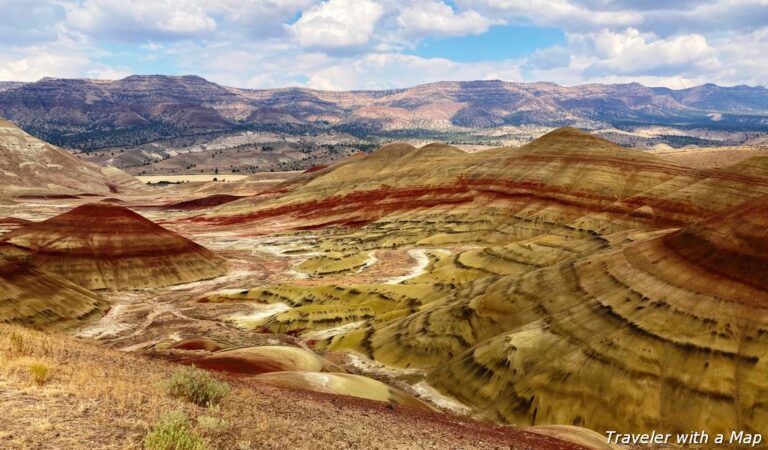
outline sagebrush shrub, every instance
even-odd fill
[[[218,381],[208,371],[190,367],[181,367],[176,370],[164,384],[165,389],[171,396],[184,399],[201,406],[211,406],[215,405],[229,393],[230,389],[228,384]]]
[[[164,414],[158,422],[153,427],[144,439],[144,447],[148,450],[203,450],[207,447],[204,439],[198,435],[191,429],[189,421],[183,413],[172,411]]]

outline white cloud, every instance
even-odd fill
[[[721,82],[732,84],[766,85],[768,78],[768,66],[765,62],[765,57],[768,53],[768,25],[748,33],[730,33],[720,37],[715,43],[718,50],[720,63],[718,66],[712,67],[708,81]]]
[[[517,62],[489,63],[461,63],[439,58],[430,59],[398,53],[371,53],[341,57],[321,52],[298,52],[290,46],[276,42],[234,47],[220,47],[212,48],[181,42],[165,50],[169,56],[178,54],[184,73],[195,73],[213,81],[230,86],[252,88],[268,88],[294,86],[302,86],[320,89],[377,89],[405,87],[442,80],[494,79],[523,80]]]
[[[35,51],[30,54],[19,58],[9,58],[5,57],[0,60],[0,79],[5,80],[28,81],[35,81],[51,74],[55,73],[62,77],[75,77],[83,75],[83,68],[89,64],[88,59],[77,56],[59,55],[42,51]]]
[[[86,0],[83,4],[77,3],[68,5],[65,23],[72,28],[92,36],[131,41],[146,41],[152,39],[169,39],[210,33],[216,30],[216,22],[204,9],[202,2],[193,0]]]
[[[240,28],[249,38],[261,40],[267,38],[288,35],[285,24],[303,10],[311,7],[317,1],[313,0],[217,0],[208,2],[207,9],[213,14],[220,14],[229,21],[224,27],[229,30]]]
[[[0,0],[0,10],[2,14],[0,21],[0,42],[16,45],[29,44],[49,41],[56,38],[56,29],[50,25],[55,24],[63,13],[63,9],[60,5],[44,0],[27,0],[22,2],[17,0]]]
[[[216,1],[208,2],[208,9],[215,11],[220,11],[224,12],[234,21],[250,25],[253,24],[263,24],[267,19],[276,18],[279,20],[289,18],[296,13],[312,6],[315,2],[312,0],[220,0]]]
[[[644,12],[645,19],[644,24],[645,29],[663,35],[675,34],[682,30],[707,34],[716,34],[724,32],[735,31],[742,33],[763,27],[768,21],[768,0],[711,0],[705,1],[701,0],[689,5],[684,2],[666,2],[657,8]]]
[[[369,42],[374,32],[375,26],[384,13],[384,8],[376,2],[369,0],[329,0],[312,7],[303,13],[301,18],[293,25],[293,29],[298,39],[299,44],[304,47],[324,49],[334,49],[363,46]]]
[[[663,70],[678,70],[684,67],[711,64],[716,52],[708,43],[704,36],[696,34],[688,34],[666,38],[660,38],[651,33],[642,33],[632,27],[620,32],[604,30],[595,33],[573,34],[569,36],[570,43],[587,56],[595,58],[594,63],[585,71],[590,74],[597,75],[615,74],[620,75],[628,74],[646,75]]]
[[[505,17],[508,21],[558,27],[571,32],[584,32],[602,28],[617,30],[632,27],[663,36],[675,35],[684,32],[693,32],[705,34],[736,30],[749,31],[762,27],[768,22],[768,1],[764,0],[626,0],[543,0],[539,1],[521,0],[455,0],[461,7],[474,8],[484,14]]]
[[[558,45],[552,47],[536,50],[529,55],[526,59],[526,67],[530,69],[545,69],[543,70],[567,67],[570,65],[571,59],[571,52],[566,48]]]
[[[570,29],[587,29],[597,26],[623,27],[635,25],[643,22],[643,14],[637,11],[629,9],[611,9],[587,8],[573,1],[567,0],[543,0],[539,1],[523,0],[457,0],[458,5],[469,7],[492,14],[496,17],[503,16],[510,22],[529,23],[551,26],[560,26]]]
[[[409,6],[402,10],[397,20],[398,24],[405,29],[406,33],[418,35],[461,36],[471,34],[480,34],[488,30],[490,26],[504,23],[503,21],[490,19],[473,10],[457,13],[448,5],[440,1],[428,1]]]
[[[186,40],[167,47],[163,52],[164,57],[177,61],[182,73],[196,74],[227,86],[249,88],[267,88],[303,85],[307,79],[306,74],[312,73],[335,63],[338,59],[325,53],[296,51],[291,45],[278,41],[273,41],[232,45],[202,46]]]
[[[719,81],[726,84],[734,84],[719,73],[722,66],[722,49],[699,34],[685,34],[663,38],[651,33],[643,33],[632,27],[621,31],[602,30],[588,33],[569,33],[567,47],[555,47],[534,53],[528,57],[525,66],[527,78],[534,80],[547,80],[569,85],[589,83],[619,83],[638,82],[652,86],[664,86],[674,88],[688,87],[707,82]],[[566,64],[547,64],[552,58],[560,58]],[[546,56],[542,64],[542,55]]]
[[[56,32],[58,36],[56,40],[49,43],[19,47],[0,53],[0,80],[35,81],[41,78],[50,76],[68,78],[76,78],[83,77],[112,79],[121,78],[130,74],[130,70],[124,67],[114,67],[94,61],[91,57],[102,52],[82,38],[74,37],[59,28]]]

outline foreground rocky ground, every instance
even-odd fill
[[[241,378],[219,376],[233,387],[228,396],[215,408],[202,407],[169,396],[161,385],[175,369],[175,364],[107,349],[60,334],[47,334],[15,326],[0,325],[0,406],[4,412],[0,424],[0,447],[10,449],[71,449],[88,448],[111,449],[140,448],[146,434],[166,411],[180,411],[195,424],[204,416],[220,419],[225,425],[214,431],[194,424],[195,432],[204,436],[210,448],[233,449],[315,449],[319,448],[424,449],[531,449],[570,449],[599,448],[601,439],[582,432],[575,434],[581,444],[541,434],[534,429],[492,426],[449,415],[393,406],[378,402],[275,388]],[[38,380],[29,367],[46,366],[49,372],[44,380]]]

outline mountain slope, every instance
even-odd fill
[[[84,443],[93,448],[123,450],[143,447],[143,439],[167,411],[177,411],[188,418],[195,433],[203,435],[209,449],[249,448],[280,449],[338,448],[340,442],[351,448],[416,448],[531,449],[611,450],[598,433],[571,427],[499,427],[453,416],[349,397],[282,389],[252,380],[215,375],[232,386],[231,393],[215,408],[202,407],[169,395],[163,387],[178,365],[128,352],[117,351],[64,335],[38,332],[25,328],[0,324],[0,372],[5,420],[0,425],[3,448],[82,448]],[[50,367],[50,377],[44,385],[35,384],[28,375],[30,363]],[[203,427],[206,419],[210,422],[214,418],[229,426]]]
[[[762,87],[705,85],[683,90],[645,87],[639,84],[562,86],[551,83],[517,83],[496,81],[440,82],[396,90],[335,92],[298,88],[255,90],[227,88],[194,76],[132,76],[116,81],[92,80],[44,79],[0,92],[0,113],[35,135],[58,145],[87,149],[135,145],[158,140],[207,133],[237,132],[244,129],[277,130],[292,134],[329,129],[360,134],[386,134],[397,132],[416,135],[471,129],[490,129],[507,125],[536,125],[550,127],[569,125],[590,128],[615,126],[665,125],[726,130],[735,129],[766,131],[765,118],[768,113],[768,90]]]
[[[625,149],[611,142],[571,128],[564,128],[552,132],[518,149],[511,148],[468,154],[447,146],[434,145],[419,149],[403,144],[390,144],[367,156],[353,159],[329,169],[298,179],[282,188],[286,193],[270,200],[247,198],[227,204],[196,220],[224,224],[256,225],[277,216],[303,227],[316,227],[328,223],[370,223],[388,216],[407,214],[422,217],[429,215],[438,223],[440,214],[467,215],[475,210],[481,218],[493,207],[519,217],[530,216],[561,224],[567,224],[579,220],[578,226],[598,231],[603,226],[618,229],[638,226],[659,228],[689,223],[762,193],[768,193],[768,171],[749,173],[725,169],[698,171],[644,152]],[[498,226],[509,217],[497,215],[490,220]]]
[[[10,90],[22,86],[27,83],[22,82],[4,81],[0,81],[0,92]]]
[[[15,195],[30,194],[34,195],[94,193],[99,194],[113,193],[138,188],[140,183],[132,177],[116,169],[103,169],[81,160],[70,153],[31,136],[6,120],[0,118],[0,183],[4,195]]]

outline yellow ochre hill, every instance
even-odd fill
[[[66,328],[99,316],[107,310],[109,304],[97,295],[60,277],[43,272],[30,264],[0,253],[0,322],[16,323],[31,327],[51,330]]]
[[[558,129],[524,146],[469,154],[447,146],[413,147],[398,143],[282,185],[280,195],[264,200],[245,198],[213,209],[189,222],[219,230],[254,230],[264,226],[289,238],[283,249],[291,255],[308,254],[296,264],[298,276],[279,284],[256,285],[236,292],[213,292],[200,299],[205,302],[250,302],[285,306],[252,329],[301,335],[318,348],[346,352],[403,373],[403,380],[415,377],[486,420],[523,425],[569,424],[594,429],[687,431],[704,427],[715,432],[741,428],[755,433],[766,420],[768,288],[765,283],[768,206],[768,165],[758,158],[720,169],[695,169],[651,154],[626,148],[572,128]],[[417,265],[411,272],[390,278],[362,278],[384,268],[383,255],[400,255]]]

